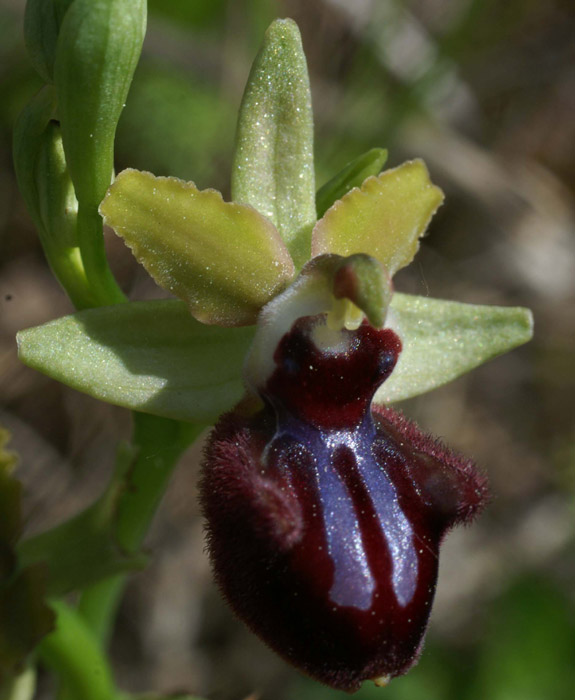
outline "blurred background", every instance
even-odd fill
[[[117,164],[177,176],[228,192],[236,115],[247,74],[266,26],[275,17],[291,16],[299,23],[310,66],[316,124],[317,182],[319,186],[355,156],[376,145],[390,149],[389,167],[420,155],[447,196],[413,265],[395,278],[400,291],[471,302],[532,307],[536,321],[533,342],[428,395],[401,406],[426,429],[475,460],[489,475],[494,496],[489,509],[473,527],[450,534],[444,546],[437,597],[420,666],[384,690],[365,685],[357,700],[565,700],[575,687],[575,224],[575,6],[571,0],[150,0],[149,33],[117,137]],[[40,86],[26,56],[21,32],[25,0],[0,0],[0,422],[13,432],[12,447],[20,452],[29,533],[66,518],[93,499],[109,476],[116,442],[129,433],[129,414],[71,391],[17,363],[14,338],[17,330],[69,313],[72,308],[51,275],[16,187],[11,160],[11,129],[18,112]],[[188,691],[213,700],[336,700],[347,696],[322,687],[288,668],[233,618],[211,582],[196,499],[199,447],[187,454],[176,474],[147,542],[154,562],[131,582],[119,616],[113,644],[114,665],[121,685],[133,691]],[[114,271],[133,298],[157,297],[158,291],[117,238],[107,241]],[[50,683],[44,678],[39,698],[50,697]]]

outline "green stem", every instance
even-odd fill
[[[102,306],[125,302],[126,298],[116,281],[109,267],[105,250],[103,234],[103,222],[97,210],[90,206],[84,206],[80,203],[77,218],[77,234],[85,273],[90,287],[95,298],[95,305]]]
[[[140,547],[178,460],[182,453],[199,435],[204,426],[184,423],[134,412],[134,426],[133,443],[138,451],[129,479],[129,486],[122,495],[118,509],[116,537],[119,545],[128,553],[136,552]],[[78,609],[101,642],[105,644],[109,636],[119,599],[124,588],[126,577],[120,575],[98,582],[84,591],[81,597]]]
[[[42,640],[38,648],[41,660],[58,675],[62,682],[64,690],[59,697],[68,697],[77,700],[114,700],[116,693],[111,670],[100,646],[82,617],[62,602],[53,602],[52,607],[57,616],[55,630]]]

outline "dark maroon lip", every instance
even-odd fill
[[[308,674],[336,688],[353,691],[366,679],[403,674],[417,659],[428,620],[436,584],[439,547],[443,535],[453,524],[470,519],[485,502],[486,486],[470,464],[437,443],[391,409],[370,408],[373,394],[394,368],[402,345],[392,330],[376,330],[365,322],[356,331],[343,331],[340,346],[320,351],[313,341],[313,331],[324,318],[300,317],[283,337],[274,355],[275,370],[260,391],[266,407],[251,418],[232,413],[220,419],[207,446],[201,488],[211,556],[217,580],[234,611],[277,652]]]

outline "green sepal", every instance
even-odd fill
[[[93,504],[77,516],[48,531],[21,542],[18,548],[19,561],[24,566],[46,563],[48,572],[47,589],[49,596],[59,596],[74,590],[79,590],[108,577],[144,568],[147,563],[147,557],[140,553],[129,553],[122,550],[116,539],[116,524],[119,502],[123,493],[129,486],[130,469],[138,451],[124,444],[118,458],[117,472],[105,493]]]
[[[374,402],[382,404],[404,400],[431,390],[453,380],[485,362],[530,340],[533,333],[533,321],[531,312],[527,309],[518,307],[481,306],[397,293],[392,298],[386,325],[394,330],[401,339],[403,347],[396,367],[375,395]]]
[[[146,0],[75,0],[66,13],[61,26],[56,51],[54,78],[58,96],[58,109],[67,161],[79,202],[85,207],[97,207],[112,179],[114,138],[117,125],[141,50],[146,27]]]
[[[368,177],[359,188],[354,188],[335,203],[315,225],[312,235],[312,256],[331,253],[347,256],[357,253],[365,253],[379,260],[391,276],[412,261],[419,247],[419,239],[424,233],[434,213],[443,200],[443,192],[431,182],[427,169],[422,160],[417,160],[407,162],[376,177]]]
[[[290,19],[274,21],[267,30],[262,47],[254,62],[245,91],[239,115],[235,154],[232,173],[232,200],[251,205],[275,224],[287,245],[297,267],[301,268],[310,255],[310,234],[316,219],[315,202],[315,181],[313,157],[313,121],[307,65],[297,25]]]
[[[320,188],[316,195],[316,203],[317,215],[320,219],[332,205],[355,187],[359,187],[369,176],[377,176],[383,168],[388,158],[388,150],[380,148],[373,148],[350,162],[337,174]]]
[[[160,285],[185,301],[194,317],[205,323],[229,326],[254,324],[261,308],[288,284],[294,273],[293,262],[275,227],[252,207],[232,202],[224,202],[220,193],[211,189],[199,191],[193,183],[167,177],[156,177],[149,173],[128,169],[118,175],[99,208],[105,222],[122,236],[137,258]]]
[[[231,409],[243,395],[242,372],[243,361],[254,335],[254,327],[226,328],[201,324],[191,317],[185,304],[179,301],[164,300],[149,302],[138,302],[83,311],[18,333],[20,359],[26,364],[74,388],[102,400],[132,409],[167,417],[208,424],[214,422],[222,412]]]

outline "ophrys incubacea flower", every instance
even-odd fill
[[[419,159],[380,173],[385,153],[370,150],[315,194],[309,83],[297,27],[288,20],[272,24],[250,76],[240,116],[231,203],[213,190],[200,190],[193,184],[127,169],[116,178],[100,208],[105,221],[121,235],[156,281],[184,301],[135,303],[86,311],[21,334],[21,354],[24,361],[86,392],[130,408],[198,422],[218,421],[207,446],[203,470],[202,496],[215,575],[232,607],[270,646],[307,673],[335,687],[354,691],[364,679],[384,680],[406,671],[418,656],[434,593],[439,545],[445,532],[456,523],[468,521],[485,503],[486,486],[469,461],[452,454],[387,405],[434,388],[531,337],[531,319],[527,310],[465,305],[393,293],[392,276],[414,258],[421,237],[443,197]],[[69,357],[48,358],[50,343],[67,344]]]

